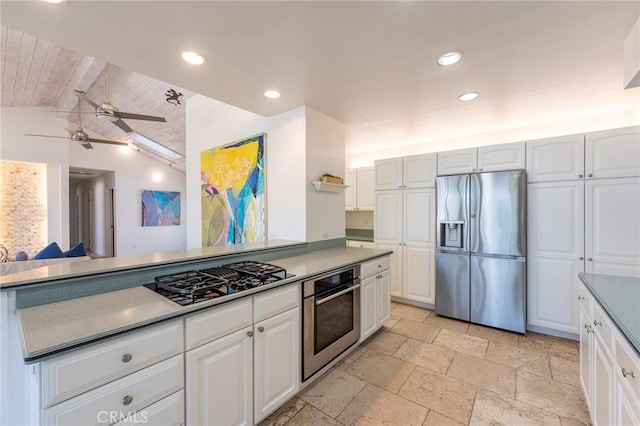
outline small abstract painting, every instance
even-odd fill
[[[147,190],[143,190],[142,195],[142,226],[165,226],[180,225],[180,213],[181,209],[180,196],[180,192],[153,191]]]
[[[202,247],[228,244],[262,241],[266,238],[265,145],[266,134],[262,133],[249,138],[201,152],[201,197],[202,219]]]

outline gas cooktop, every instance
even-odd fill
[[[188,271],[155,277],[155,283],[145,285],[149,288],[177,303],[184,306],[221,297],[275,282],[294,276],[287,273],[285,269],[271,264],[249,261],[244,261],[196,271]]]

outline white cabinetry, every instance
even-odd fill
[[[50,359],[40,364],[40,385],[42,398],[39,405],[43,409],[40,423],[47,425],[58,425],[79,424],[88,425],[111,424],[131,416],[135,418],[147,418],[146,408],[183,389],[184,384],[183,339],[183,323],[179,320],[150,328]],[[184,417],[173,418],[175,424],[184,423]],[[184,411],[174,411],[174,415],[179,415]]]
[[[635,177],[640,176],[640,127],[624,128],[590,133],[586,135],[586,161],[585,168],[587,178]]]
[[[377,247],[395,251],[391,260],[391,295],[428,304],[435,304],[435,188],[430,188],[393,191],[377,191],[376,223],[375,234]]]
[[[347,240],[345,244],[349,247],[364,248],[376,248],[375,243],[368,241],[351,240]]]
[[[584,134],[577,134],[527,142],[526,169],[529,183],[547,181],[574,180],[584,178]]]
[[[408,157],[379,160],[375,160],[375,190],[385,190],[418,188],[435,186],[435,182],[437,162],[436,154],[423,154]]]
[[[618,425],[622,426],[639,424],[640,411],[640,358],[631,349],[626,341],[585,286],[581,282],[577,292],[578,303],[581,316],[580,349],[580,375],[587,404],[590,409],[592,423],[596,426]]]
[[[347,169],[345,176],[345,185],[349,186],[345,191],[345,210],[373,210],[375,205],[374,182],[374,167],[364,167],[355,169]]]
[[[300,381],[300,285],[289,286],[215,308],[187,319],[187,336],[200,336],[190,339],[192,345],[203,344],[187,352],[187,425],[220,424],[256,424],[298,392]]]
[[[521,169],[525,168],[525,142],[517,142],[515,143],[503,144],[457,150],[438,153],[438,175],[446,175],[470,173]]]
[[[363,341],[380,328],[390,317],[390,274],[389,269],[391,265],[389,256],[371,261],[361,264],[361,335],[360,340]]]

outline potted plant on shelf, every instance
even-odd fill
[[[321,181],[324,183],[343,184],[343,178],[328,173],[324,173],[322,176]]]

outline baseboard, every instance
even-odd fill
[[[533,325],[527,325],[527,331],[530,331],[540,333],[572,340],[579,341],[579,334],[562,331],[552,329]]]
[[[405,304],[432,310],[435,310],[435,305],[433,304],[421,302],[416,301],[400,297],[395,296],[391,296],[391,301]]]

